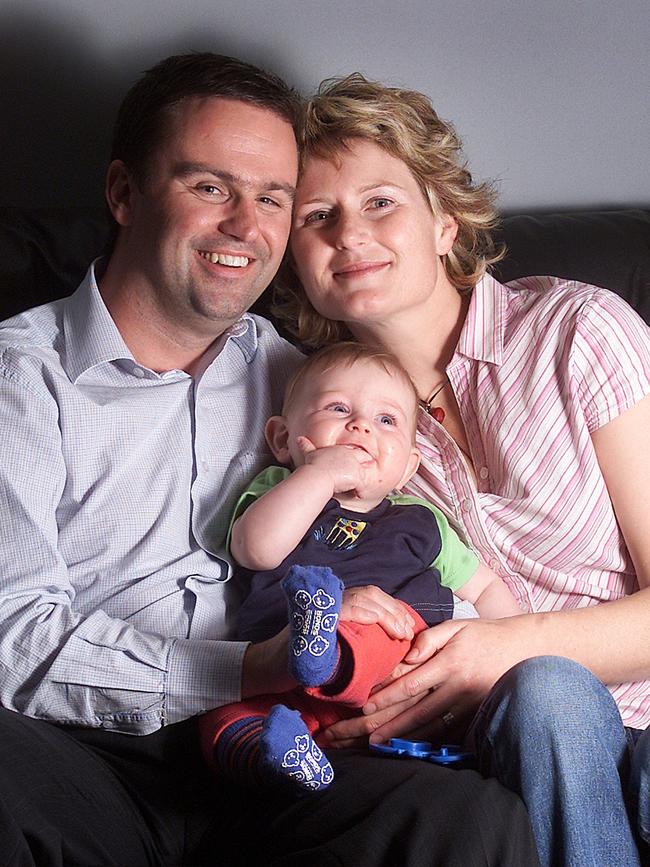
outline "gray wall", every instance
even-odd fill
[[[321,78],[356,70],[389,83],[412,86],[429,94],[441,115],[456,122],[475,177],[498,179],[502,209],[519,210],[650,204],[649,141],[650,5],[647,0],[422,0],[390,0],[66,0],[0,0],[0,113],[2,133],[0,204],[47,206],[99,203],[112,119],[121,94],[139,72],[166,54],[194,49],[224,51],[273,68],[305,92],[313,89]]]

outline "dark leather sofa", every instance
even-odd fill
[[[650,209],[573,212],[532,215],[505,216],[499,236],[507,244],[508,254],[495,270],[496,277],[504,281],[527,275],[556,275],[611,288],[631,303],[650,325]],[[110,218],[100,209],[50,209],[27,211],[16,208],[0,208],[0,320],[24,309],[70,293],[80,281],[89,262],[104,250],[110,234]],[[259,312],[265,312],[267,299],[263,297],[256,307]]]
[[[495,270],[496,277],[505,281],[521,276],[547,274],[570,278],[610,288],[629,301],[650,325],[650,209],[621,210],[508,216],[504,220],[499,236],[507,245],[509,253]],[[52,209],[28,212],[15,208],[0,208],[0,320],[28,308],[68,294],[73,291],[83,276],[89,262],[104,250],[110,234],[110,222],[104,211],[85,209]],[[264,312],[268,301],[263,297],[256,306],[259,312]]]

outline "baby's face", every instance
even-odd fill
[[[378,362],[363,359],[352,364],[341,364],[325,371],[315,371],[302,382],[285,417],[289,434],[289,451],[294,467],[304,463],[304,455],[295,443],[299,436],[307,437],[317,449],[338,444],[365,452],[364,462],[373,465],[375,472],[374,495],[381,498],[406,483],[412,473],[413,455],[418,453],[414,445],[416,401],[412,388],[395,372],[388,371]]]

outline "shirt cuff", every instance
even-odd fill
[[[240,700],[243,659],[249,643],[245,642],[187,639],[177,639],[172,646],[169,656],[165,695],[165,706],[163,714],[163,723],[171,724],[223,705]]]

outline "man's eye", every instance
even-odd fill
[[[386,197],[376,197],[369,202],[370,206],[374,209],[378,210],[388,208],[393,205],[393,201]]]
[[[269,196],[262,196],[258,199],[262,204],[267,205],[274,208],[278,208],[281,207],[281,203],[275,199]]]
[[[222,194],[222,191],[217,185],[204,183],[197,185],[197,189],[201,192],[209,196],[216,196]]]

